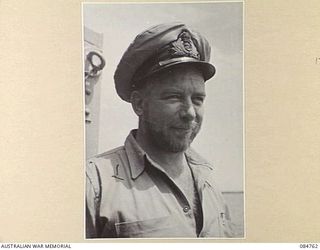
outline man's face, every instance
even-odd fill
[[[158,74],[150,79],[152,85],[145,98],[141,120],[145,135],[153,145],[168,152],[180,152],[184,151],[188,148],[200,129],[203,117],[203,104],[205,97],[205,86],[203,77],[200,71],[190,65],[179,65],[174,67],[170,70],[166,70]]]

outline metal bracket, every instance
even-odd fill
[[[104,58],[99,53],[95,51],[92,51],[87,54],[86,59],[89,63],[89,67],[88,68],[86,72],[85,70],[85,80],[90,77],[96,77],[100,75],[102,70],[105,66],[106,63],[105,62]]]

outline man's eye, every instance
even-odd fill
[[[165,99],[171,100],[175,100],[180,99],[180,96],[178,95],[169,95],[168,97],[167,95]]]
[[[203,104],[204,100],[204,97],[195,97],[194,99],[193,97],[193,102],[196,104],[200,105]]]

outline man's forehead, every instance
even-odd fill
[[[189,93],[201,95],[205,95],[205,84],[200,84],[202,83],[195,85],[182,84],[180,85],[167,85],[169,84],[163,85],[159,84],[158,87],[159,88],[154,88],[155,90],[156,91],[162,94],[177,93]]]
[[[183,81],[192,80],[194,81],[205,82],[203,75],[200,69],[198,68],[194,65],[190,64],[191,65],[177,65],[167,69],[165,69],[154,74],[150,77],[153,81],[164,81],[168,80]]]
[[[145,86],[153,89],[157,91],[162,93],[169,92],[181,92],[190,91],[198,93],[205,93],[205,82],[202,75],[200,71],[194,70],[179,71],[169,70],[171,71],[163,72],[153,77],[146,85],[151,85],[149,86]]]

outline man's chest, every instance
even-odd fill
[[[101,227],[111,227],[116,237],[197,237],[197,232],[202,230],[202,234],[207,235],[218,236],[221,234],[219,218],[219,205],[217,200],[215,200],[211,189],[205,188],[199,190],[199,202],[204,212],[203,219],[204,225],[197,230],[194,209],[195,194],[186,194],[181,190],[184,188],[178,186],[170,180],[157,171],[147,171],[134,181],[125,177],[121,179],[113,179],[114,183],[109,183],[108,187],[104,188],[104,181],[102,177],[102,188],[99,220],[107,224]],[[101,237],[104,233],[102,228]]]
[[[190,208],[189,203],[186,199],[182,197],[180,192],[172,188],[172,184],[164,185],[158,178],[155,184],[154,179],[145,177],[144,181],[142,177],[132,185],[117,183],[116,187],[112,193],[102,193],[100,209],[100,216],[114,226],[114,230],[117,237],[196,237],[196,230],[193,212]]]

